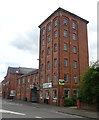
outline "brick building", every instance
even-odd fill
[[[34,70],[30,72],[27,74],[21,76],[17,78],[17,96],[16,94],[17,98],[17,99],[21,100],[25,100],[34,102],[38,102],[38,90],[39,86],[38,79],[38,69]]]
[[[39,25],[40,31],[40,42],[39,61],[39,72],[40,92],[39,101],[42,103],[47,102],[50,104],[63,105],[64,103],[64,97],[73,97],[73,96],[77,97],[78,91],[78,84],[80,80],[80,75],[87,69],[89,61],[88,50],[87,28],[88,21],[76,15],[61,8],[58,8],[55,12],[50,15],[44,22]]]
[[[36,70],[31,68],[16,67],[8,67],[7,73],[3,81],[2,82],[2,96],[3,98],[7,98],[13,96],[15,98],[16,98],[16,94],[17,84],[17,79],[18,77],[27,73],[33,70]]]
[[[2,97],[2,81],[0,84],[0,97]]]

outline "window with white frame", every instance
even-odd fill
[[[44,98],[43,97],[43,92],[41,88],[40,90],[40,99]]]
[[[45,93],[45,98],[48,99],[49,99],[49,91],[47,89]]]
[[[36,83],[38,80],[38,76],[35,76]]]
[[[56,30],[54,33],[54,38],[57,38],[58,36],[58,32]]]
[[[72,39],[75,40],[77,39],[77,36],[74,32],[72,35]]]
[[[25,83],[25,79],[23,77],[22,81],[23,85]]]
[[[64,30],[63,36],[66,37],[67,37],[67,30]]]
[[[68,74],[64,74],[64,80],[65,82],[69,82],[69,75]]]
[[[73,53],[76,54],[77,52],[77,47],[75,46],[73,46]]]
[[[55,42],[54,47],[54,52],[58,51],[57,50],[57,44]]]
[[[63,24],[67,26],[68,25],[68,21],[65,17],[63,20]]]
[[[42,30],[42,35],[45,35],[45,29]]]
[[[64,96],[65,98],[69,98],[69,96],[70,90],[68,89],[64,89]]]
[[[45,44],[44,39],[41,41],[42,45],[44,45]]]
[[[48,47],[47,52],[47,53],[49,56],[51,52],[50,51],[50,47]]]
[[[27,82],[30,83],[30,80],[29,77]]]
[[[54,26],[56,27],[58,24],[57,18],[55,21],[54,19]]]
[[[78,76],[75,75],[74,78],[74,83],[78,83]]]
[[[41,76],[40,78],[40,82],[42,85],[43,81],[43,76]]]
[[[20,83],[20,78],[18,81],[19,86],[21,82]]]
[[[48,33],[51,29],[50,23],[47,27],[47,28]]]
[[[45,82],[49,83],[50,81],[50,75],[47,75],[47,81]]]
[[[57,64],[57,59],[55,57],[54,62],[54,66],[56,69],[58,62]]]
[[[21,90],[23,94],[24,92],[24,88],[22,86]]]
[[[68,67],[68,59],[65,58],[64,61],[64,67]]]
[[[74,96],[76,99],[78,96],[78,90],[76,89],[73,90]]]
[[[42,59],[44,56],[44,50],[42,50]]]
[[[53,99],[57,99],[57,90],[55,89],[53,89]]]
[[[74,21],[72,24],[72,28],[75,29],[76,29],[76,23]]]
[[[47,38],[48,44],[51,40],[50,34]]]
[[[18,88],[17,91],[17,93],[20,93],[20,88]]]
[[[27,94],[29,92],[29,88],[27,88],[26,90]]]
[[[57,74],[54,73],[53,80],[54,83],[58,82],[57,81]]]
[[[47,64],[47,68],[49,71],[50,67],[50,61],[48,61]]]
[[[77,67],[77,61],[74,61],[74,69],[78,68]]]
[[[68,44],[66,43],[64,43],[64,51],[67,51],[68,49]]]
[[[33,82],[35,82],[35,75],[32,79]]]

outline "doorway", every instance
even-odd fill
[[[34,102],[38,102],[38,95],[37,88],[35,86],[32,90],[31,88],[31,101]]]

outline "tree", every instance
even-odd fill
[[[87,71],[82,75],[82,78],[80,84],[79,94],[79,98],[80,98],[82,102],[92,104],[93,103],[97,103],[97,101],[99,98],[99,63],[97,60],[97,62],[93,64],[93,65],[89,67]]]

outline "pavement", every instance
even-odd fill
[[[75,107],[68,107],[58,106],[46,104],[37,103],[33,103],[20,100],[7,100],[9,101],[17,103],[20,103],[21,105],[21,103],[26,105],[35,107],[36,108],[43,108],[50,109],[58,111],[56,112],[64,113],[72,115],[75,115],[87,118],[91,119],[95,119],[99,120],[99,115],[98,117],[99,113],[91,111],[86,110],[78,109]]]

